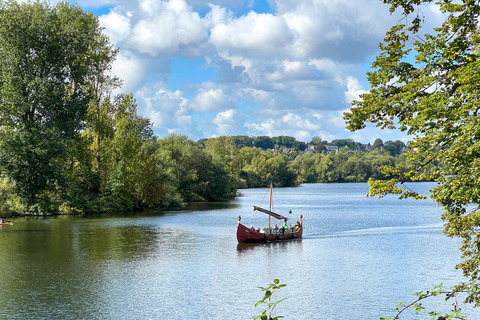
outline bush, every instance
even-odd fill
[[[14,216],[19,215],[24,211],[25,207],[20,198],[16,195],[15,190],[15,183],[11,181],[11,180],[7,178],[2,178],[4,179],[0,179],[0,215],[4,217]]]

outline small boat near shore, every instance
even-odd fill
[[[5,222],[0,222],[0,226],[3,225],[13,225],[13,222],[9,221],[3,221]]]
[[[303,233],[302,214],[296,224],[288,226],[287,224],[288,218],[272,211],[272,202],[273,184],[270,187],[270,203],[269,210],[257,206],[253,206],[255,211],[263,212],[269,216],[268,227],[261,228],[247,227],[241,223],[241,216],[238,217],[237,232],[237,239],[239,243],[257,242],[276,241],[286,240],[294,238],[301,238]],[[271,227],[271,217],[284,222],[281,227]]]

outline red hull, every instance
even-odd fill
[[[260,242],[280,240],[286,240],[294,238],[301,238],[303,233],[303,226],[297,229],[296,233],[289,233],[285,234],[283,233],[271,234],[267,235],[264,233],[258,232],[246,227],[239,222],[238,221],[237,232],[237,239],[239,243],[256,242]]]

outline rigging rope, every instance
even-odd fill
[[[263,201],[264,203],[266,197],[269,192],[270,189],[268,189],[268,190],[265,194],[260,204],[260,207],[263,207]],[[255,216],[256,216],[257,212],[256,210],[252,210],[254,211],[254,216],[252,217],[251,215],[248,225],[252,225],[252,221]],[[273,201],[272,203],[272,212],[273,210]]]

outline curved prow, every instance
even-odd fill
[[[295,237],[298,238],[302,238],[303,234],[303,223],[302,221],[303,215],[300,215],[300,218],[298,222],[299,222],[298,228],[295,234]]]

